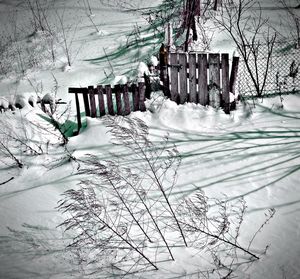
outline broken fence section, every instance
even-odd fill
[[[200,103],[202,105],[210,105],[217,108],[221,106],[227,114],[230,112],[230,92],[234,94],[239,62],[239,57],[233,57],[231,69],[231,73],[229,75],[229,54],[223,53],[222,54],[216,53],[202,53],[192,52],[188,53],[182,52],[170,52],[169,54],[163,44],[160,50],[160,78],[162,82],[165,95],[179,104],[183,104],[186,102]]]
[[[145,96],[146,88],[145,83],[141,82],[140,83],[128,85],[129,84],[121,85],[117,85],[113,88],[109,85],[98,85],[97,87],[91,86],[83,88],[69,88],[68,92],[74,94],[75,94],[75,99],[77,116],[78,132],[82,126],[80,100],[78,95],[82,95],[85,115],[93,118],[100,117],[107,115],[128,115],[132,111],[145,111],[146,109],[144,101],[145,101]]]

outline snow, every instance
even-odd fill
[[[151,56],[151,60],[150,58],[151,64],[152,66],[156,67],[158,64],[159,63],[157,57],[153,56]]]
[[[137,72],[137,76],[141,78],[142,77],[144,77],[144,74],[149,75],[149,69],[147,65],[143,62],[140,62],[138,65]]]
[[[115,76],[115,77],[112,82],[112,84],[113,86],[117,84],[119,84],[123,85],[127,83],[128,81],[127,77],[123,75],[119,75],[121,76]]]
[[[64,101],[72,101],[71,120],[75,119],[73,94],[67,95],[67,87],[97,85],[111,71],[111,64],[115,72],[111,84],[124,84],[130,78],[123,73],[128,69],[135,69],[139,77],[149,73],[146,61],[132,60],[131,56],[110,61],[106,59],[97,65],[86,60],[101,56],[126,42],[126,34],[144,19],[134,12],[121,13],[116,7],[103,6],[103,1],[90,1],[94,19],[102,35],[96,34],[93,26],[80,5],[67,0],[63,3],[55,1],[58,9],[65,9],[66,22],[74,24],[74,20],[81,22],[72,45],[77,56],[70,69],[66,70],[65,58],[61,49],[56,64],[49,66],[46,62],[35,68],[27,69],[24,77],[15,72],[1,76],[0,89],[0,107],[6,108],[17,103],[24,109],[0,113],[0,141],[7,144],[24,165],[22,169],[17,168],[13,160],[0,148],[0,183],[11,180],[0,186],[0,278],[93,278],[85,273],[83,263],[77,265],[75,256],[64,249],[72,236],[62,233],[62,228],[56,228],[65,218],[55,207],[64,191],[75,187],[85,176],[77,174],[81,164],[86,160],[86,154],[92,154],[101,159],[110,159],[113,153],[126,154],[124,147],[112,145],[110,134],[101,119],[86,118],[87,126],[78,136],[70,138],[68,144],[64,148],[60,133],[46,120],[46,116],[36,104],[38,97],[52,101],[54,91]],[[282,278],[300,278],[300,242],[299,141],[300,131],[299,127],[300,95],[296,94],[287,96],[259,99],[254,106],[250,101],[246,104],[239,103],[237,110],[228,115],[221,110],[190,103],[179,105],[163,97],[159,91],[146,101],[147,112],[133,112],[129,117],[142,119],[148,126],[150,139],[159,145],[167,135],[170,143],[176,145],[182,159],[173,193],[178,199],[186,197],[200,189],[209,197],[234,201],[243,196],[247,205],[239,242],[246,247],[254,233],[258,230],[270,208],[275,208],[276,214],[259,233],[253,243],[253,250],[258,254],[263,254],[265,247],[270,246],[260,260],[238,269],[237,278],[265,279]],[[174,247],[175,262],[159,263],[160,271],[137,274],[136,278],[197,278],[198,274],[190,275],[207,264],[192,248]],[[29,11],[22,8],[21,0],[0,2],[0,22],[6,22],[16,8],[20,17],[18,21],[26,20]],[[235,48],[224,32],[215,32],[210,50],[233,53]],[[23,44],[25,50],[43,40],[43,34],[38,33],[29,40],[20,39],[17,45]],[[273,6],[273,1],[263,1],[263,12],[274,16],[283,11],[279,9],[266,9]],[[153,66],[157,66],[157,58],[150,54],[150,61]],[[143,6],[149,5],[148,1],[131,1]],[[280,17],[272,16],[272,21],[279,26]],[[53,75],[57,79],[58,89],[54,84]],[[22,22],[25,26],[31,23]]]

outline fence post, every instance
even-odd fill
[[[198,75],[199,99],[199,103],[204,106],[208,105],[209,101],[208,91],[207,84],[207,54],[199,54],[198,57]]]
[[[216,53],[212,53],[210,54],[209,55],[209,82],[210,80],[209,87],[210,87],[209,94],[209,100],[213,102],[209,104],[218,109],[220,106],[220,54]]]
[[[100,117],[105,115],[106,114],[105,111],[105,106],[103,94],[103,87],[100,85],[97,86],[98,99],[99,107]]]
[[[236,56],[233,54],[232,64],[230,78],[229,86],[229,90],[234,96],[235,94],[235,88],[237,79],[239,63],[239,56]],[[232,110],[236,109],[236,101],[234,100],[230,109]]]
[[[123,90],[124,107],[124,115],[129,115],[131,111],[130,106],[129,97],[128,90],[128,86],[129,85],[125,84]]]
[[[78,94],[79,93],[75,93],[75,99],[76,107],[77,119],[77,123],[78,127],[76,135],[78,135],[81,128],[82,127],[81,118],[80,106]]]
[[[132,84],[132,89],[133,105],[133,111],[138,111],[139,109],[139,91],[136,85],[137,84]]]
[[[107,100],[108,113],[113,116],[115,115],[114,110],[113,102],[112,97],[112,90],[110,85],[106,85],[105,88]]]
[[[115,85],[115,89],[116,91],[115,93],[116,99],[117,115],[121,115],[123,114],[122,111],[122,106],[121,93],[121,89],[122,89],[120,85],[118,84],[119,85]]]
[[[87,90],[84,94],[83,92],[83,99],[84,103],[85,111],[86,116],[89,117],[91,115],[90,110],[89,100],[88,96],[88,92]]]
[[[170,64],[171,70],[170,68],[171,79],[170,77],[171,84],[171,88],[170,92],[171,96],[171,100],[175,102],[178,102],[179,93],[178,92],[178,70],[177,65],[178,67],[177,53],[170,53]]]
[[[168,66],[168,54],[167,49],[166,49],[164,44],[162,44],[160,50],[159,54],[160,68],[160,80],[162,81],[163,85],[163,86],[162,90],[165,96],[170,97],[169,85]]]
[[[222,53],[221,57],[222,69],[222,105],[224,110],[226,114],[229,114],[230,112],[230,104],[229,85],[229,55],[227,54]]]
[[[179,99],[180,97],[180,104],[183,104],[188,101],[187,86],[187,58],[186,53],[179,53],[179,61],[180,67],[179,72],[180,90]]]
[[[145,84],[143,82],[139,82],[138,84],[139,98],[139,110],[143,112],[146,111],[145,102],[144,104],[145,98]]]
[[[145,97],[148,99],[150,99],[151,95],[151,88],[150,77],[144,73],[144,79],[146,88],[145,91]]]
[[[194,53],[190,53],[189,56],[189,101],[195,103],[197,103],[198,102],[196,84],[196,54]]]
[[[174,45],[173,44],[173,31],[171,23],[168,23],[165,29],[165,42],[167,46],[167,50],[169,50],[170,46]]]
[[[94,88],[93,86],[89,86],[88,89],[89,98],[90,102],[91,116],[93,118],[97,117],[96,116],[96,110],[95,97]]]

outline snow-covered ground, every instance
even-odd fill
[[[239,104],[237,110],[228,115],[209,107],[192,104],[178,105],[162,98],[158,92],[147,103],[148,111],[131,113],[130,117],[138,117],[148,125],[150,139],[158,145],[167,134],[170,144],[176,144],[182,160],[173,194],[178,199],[185,198],[201,188],[209,198],[225,199],[231,201],[244,197],[247,205],[239,241],[245,248],[264,220],[272,207],[276,210],[275,215],[257,235],[252,245],[252,252],[263,254],[265,247],[269,246],[265,255],[252,264],[241,266],[235,275],[239,278],[300,278],[300,250],[299,177],[300,95],[283,96],[282,104],[279,97],[259,100],[255,106]],[[0,186],[0,278],[94,278],[87,274],[83,263],[79,264],[75,256],[64,249],[72,236],[62,233],[62,228],[57,228],[64,218],[56,208],[63,192],[76,186],[83,177],[78,175],[80,164],[77,160],[85,160],[85,154],[92,154],[102,159],[110,158],[113,152],[126,156],[125,148],[113,145],[109,134],[101,119],[87,119],[87,128],[77,136],[70,138],[66,147],[59,144],[62,140],[59,133],[43,118],[43,114],[39,108],[26,105],[24,109],[0,114],[1,136],[8,134],[4,143],[16,151],[15,155],[25,165],[19,169],[5,152],[0,154],[0,183],[11,180]],[[62,47],[57,46],[57,61],[53,64],[41,60],[39,65],[28,69],[24,75],[11,71],[1,77],[0,96],[8,100],[21,94],[25,98],[54,92],[57,88],[57,97],[67,101],[73,98],[67,94],[67,87],[95,85],[104,78],[113,68],[117,76],[135,67],[140,60],[125,56],[118,59],[94,64],[87,60],[99,57],[126,43],[126,35],[146,21],[136,12],[121,12],[114,1],[109,6],[100,1],[90,1],[92,19],[99,29],[98,34],[87,14],[89,10],[86,1],[55,1],[49,12],[51,20],[59,13],[64,13],[66,26],[68,26],[71,38],[75,34],[72,46],[74,57],[70,70],[68,66]],[[30,35],[29,11],[22,0],[10,1],[0,1],[0,21],[3,35],[11,34],[15,16],[22,35],[18,35],[18,44],[13,48],[25,50],[42,44],[38,34]],[[134,278],[199,278],[200,273],[192,273],[202,269],[195,253],[187,249],[174,249],[177,257],[175,262],[161,263],[158,271],[133,275]],[[212,47],[213,51],[235,51],[232,42],[222,33],[216,32]],[[271,9],[273,1],[261,1],[265,14],[273,15],[271,22],[278,26],[285,10]],[[131,5],[143,7],[159,3],[159,1],[128,1]],[[48,51],[36,49],[46,55]],[[96,278],[103,276],[100,271]]]

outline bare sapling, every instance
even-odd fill
[[[76,37],[78,28],[79,22],[76,22],[73,26],[71,25],[66,26],[65,17],[65,11],[64,9],[62,13],[56,12],[56,16],[58,20],[58,30],[61,34],[58,39],[58,43],[61,47],[63,50],[65,57],[67,61],[67,64],[70,68],[77,56],[80,50],[80,46],[76,51],[74,48],[74,41]]]
[[[52,29],[50,26],[48,18],[48,12],[50,8],[50,5],[52,5],[52,0],[26,0],[25,2],[27,6],[27,7],[30,11],[32,19],[32,22],[35,30],[33,31],[37,32],[39,31],[46,32],[52,35]]]
[[[206,262],[210,262],[210,268],[199,266],[199,275],[204,270],[208,277],[217,274],[219,278],[228,278],[237,272],[238,267],[259,260],[260,256],[253,252],[250,248],[256,237],[270,219],[269,217],[253,236],[250,241],[248,247],[240,246],[241,229],[246,209],[245,203],[243,199],[233,201],[213,199],[209,199],[203,191],[195,191],[185,198],[177,196],[174,190],[176,186],[177,174],[181,162],[181,158],[176,146],[169,142],[168,135],[159,143],[152,142],[149,138],[148,126],[141,119],[125,117],[103,117],[104,124],[108,127],[112,142],[119,153],[110,153],[108,160],[88,153],[81,159],[78,174],[83,178],[77,188],[66,191],[58,204],[58,209],[65,214],[65,220],[61,225],[69,233],[74,235],[72,240],[68,247],[80,253],[81,262],[86,262],[90,264],[100,264],[100,269],[104,270],[107,265],[116,267],[123,276],[133,273],[160,269],[160,262],[168,260],[176,260],[177,248],[185,247],[195,252],[195,257],[204,258]],[[246,255],[248,261],[244,261]]]
[[[287,17],[283,17],[285,22],[287,22],[288,26],[288,34],[290,34],[290,35],[296,43],[296,48],[299,48],[300,46],[300,18],[298,14],[297,15],[297,10],[294,10],[298,7],[293,7],[291,2],[295,3],[293,2],[295,1],[285,0],[279,0],[280,3],[287,13]]]
[[[258,12],[253,12],[253,6],[257,5],[260,7],[258,2],[254,0],[239,0],[237,4],[233,5],[228,2],[223,3],[223,8],[220,15],[215,16],[216,23],[230,35],[236,45],[239,52],[244,62],[257,96],[262,97],[266,84],[274,46],[276,39],[276,32],[268,26],[268,18],[263,17],[261,9],[258,9]],[[258,59],[261,54],[261,49],[266,46],[267,50],[264,54],[264,63],[262,64]]]

